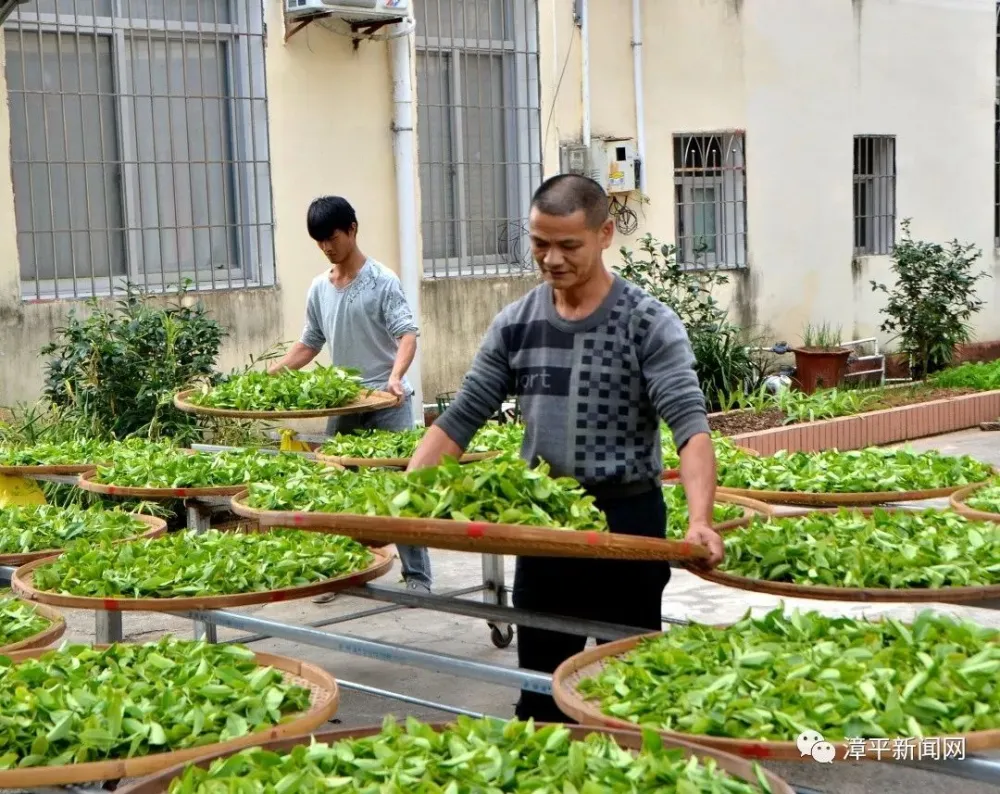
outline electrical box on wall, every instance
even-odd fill
[[[589,159],[589,151],[587,147],[581,144],[571,143],[563,143],[560,149],[560,173],[567,174],[575,174],[583,176],[590,176]]]
[[[618,138],[606,138],[592,141],[589,154],[589,175],[596,181],[610,194],[628,193],[637,190],[637,170],[638,164],[634,139]]]

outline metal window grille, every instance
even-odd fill
[[[537,0],[424,0],[416,6],[419,165],[420,175],[424,274],[427,278],[524,273],[533,269],[526,225],[532,191],[541,182],[541,149],[538,70]]]
[[[895,236],[895,183],[896,177],[894,136],[854,136],[853,194],[854,234],[854,255],[886,255],[892,252]]]
[[[126,280],[148,291],[167,291],[184,282],[204,291],[275,283],[272,207],[264,63],[263,0],[37,0],[16,12],[5,25],[6,69],[11,121],[11,149],[22,294],[28,300],[65,299],[121,293]]]
[[[743,132],[730,131],[704,134],[674,134],[673,140],[676,222],[677,261],[686,268],[729,269],[747,267],[747,223],[745,141]]]

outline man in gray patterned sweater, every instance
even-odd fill
[[[534,195],[530,218],[531,248],[545,282],[502,311],[491,325],[454,402],[429,431],[411,461],[411,468],[435,465],[445,456],[458,456],[511,392],[519,397],[525,425],[524,459],[550,463],[553,475],[577,478],[605,513],[612,532],[663,538],[666,532],[666,511],[660,485],[662,464],[658,422],[665,420],[672,432],[681,458],[681,476],[689,506],[688,540],[708,547],[712,567],[722,561],[723,544],[711,525],[716,473],[705,403],[693,366],[694,358],[685,329],[674,311],[604,267],[602,254],[613,242],[614,226],[608,215],[608,197],[598,183],[577,175],[560,175],[545,182]],[[514,607],[652,630],[661,630],[661,598],[671,572],[667,563],[522,557],[517,560],[513,594]],[[548,673],[585,646],[586,637],[518,626],[518,659],[520,667]],[[565,719],[550,697],[523,691],[516,710],[517,718],[556,721]]]

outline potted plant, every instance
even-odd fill
[[[803,345],[792,350],[795,356],[796,372],[795,380],[800,390],[808,394],[815,392],[819,388],[830,388],[838,386],[843,379],[851,353],[850,349],[842,347],[841,329],[824,323],[817,326],[807,325],[802,335]]]

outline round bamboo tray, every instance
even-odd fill
[[[743,507],[743,514],[741,518],[731,520],[714,525],[716,531],[723,532],[735,527],[744,525],[756,516],[774,516],[774,510],[767,504],[757,500],[731,494],[717,493],[715,500],[715,505],[724,505],[729,504]],[[682,486],[669,486],[673,488]]]
[[[679,480],[680,476],[680,468],[668,468],[663,470],[662,479],[666,482],[673,482]],[[760,457],[761,453],[754,449],[746,447],[738,447],[740,452],[752,457]]]
[[[598,675],[609,659],[627,654],[645,638],[660,636],[660,632],[624,639],[588,649],[566,660],[554,671],[552,683],[553,697],[561,710],[570,717],[584,724],[622,730],[638,730],[634,723],[607,715],[600,711],[599,702],[585,700],[576,689],[580,681]],[[671,740],[680,739],[702,746],[741,757],[772,761],[813,761],[810,755],[801,755],[794,741],[770,741],[732,738],[697,734],[685,734],[669,731],[660,731],[661,736]],[[970,753],[1000,747],[1000,730],[988,730],[955,735],[964,740],[966,752]],[[890,760],[891,754],[871,740],[865,743],[865,757],[870,760]],[[830,741],[836,749],[838,761],[845,758],[848,746],[845,742]],[[851,745],[852,758],[860,757],[860,742],[857,746]],[[945,737],[923,737],[932,739]]]
[[[718,570],[708,570],[693,566],[685,566],[692,573],[709,582],[746,591],[765,593],[784,597],[810,599],[886,603],[968,603],[1000,597],[1000,585],[943,587],[939,588],[869,588],[837,587],[822,585],[806,585],[794,583],[752,579]],[[733,521],[718,530],[727,533],[743,529],[753,521],[753,516]],[[801,517],[813,513],[837,513],[838,509],[822,509],[772,517],[781,519]],[[876,508],[865,508],[858,511],[865,515],[871,515]],[[885,511],[891,513],[913,513],[908,509],[901,509]]]
[[[440,519],[419,519],[365,516],[348,514],[256,510],[245,505],[245,492],[232,499],[232,510],[239,515],[257,520],[261,526],[292,527],[348,536],[370,544],[400,544],[487,554],[632,560],[698,560],[708,558],[708,549],[687,542],[632,536],[607,532],[566,530],[475,522],[462,522]]]
[[[62,607],[100,611],[130,611],[175,612],[220,609],[301,599],[360,585],[384,575],[392,568],[394,557],[390,550],[382,548],[372,548],[376,560],[366,569],[308,585],[260,592],[167,598],[90,597],[69,595],[39,590],[33,585],[33,570],[55,558],[37,560],[17,569],[11,579],[11,590],[26,600]]]
[[[719,767],[733,776],[752,782],[756,780],[751,764],[733,755],[697,745],[679,738],[663,738],[664,747],[681,749],[686,757],[695,756],[714,759]],[[382,727],[365,727],[344,729],[261,744],[265,749],[277,752],[287,751],[301,744],[308,744],[313,740],[323,743],[332,743],[344,740],[358,739],[379,733]],[[181,775],[190,764],[179,764],[120,790],[120,794],[167,794],[171,781]],[[567,725],[573,738],[579,740],[596,733],[608,735],[622,748],[637,752],[642,748],[642,735],[634,730],[611,730],[600,727]],[[771,772],[762,770],[774,794],[794,794],[794,790],[786,783]],[[212,762],[233,754],[233,751],[220,751],[197,759],[193,765],[203,768],[210,766]],[[433,729],[440,731],[446,725],[434,724]]]
[[[891,503],[922,501],[947,497],[964,488],[960,486],[913,491],[856,493],[831,493],[775,491],[732,488],[719,486],[716,492],[742,496],[773,504],[814,507],[873,506]]]
[[[147,526],[146,531],[131,537],[122,539],[114,543],[121,543],[128,542],[142,538],[151,538],[158,537],[166,531],[167,525],[165,521],[155,517],[137,514],[129,514],[134,518]],[[0,565],[20,566],[36,560],[59,555],[63,549],[50,549],[34,552],[15,554],[0,554]]]
[[[396,406],[399,402],[398,398],[390,393],[379,391],[364,391],[356,400],[336,408],[301,410],[267,411],[247,411],[197,406],[187,400],[197,389],[188,389],[175,394],[173,402],[175,407],[184,412],[201,415],[231,418],[269,420],[317,418],[375,411]]]
[[[42,476],[67,476],[78,475],[94,469],[97,463],[87,463],[85,464],[59,465],[38,465],[14,466],[0,465],[0,475],[15,476],[28,478]]]
[[[46,648],[64,635],[66,628],[65,618],[59,612],[47,606],[40,604],[33,604],[16,599],[21,603],[31,607],[37,615],[50,621],[50,625],[36,634],[14,643],[0,647],[0,654],[5,655],[24,650]]]
[[[317,451],[316,460],[331,465],[343,468],[383,468],[404,469],[409,465],[411,458],[363,458],[326,455]],[[486,460],[498,456],[500,452],[487,452],[483,453],[470,453],[462,455],[459,462],[465,464]]]
[[[992,483],[984,482],[962,488],[951,495],[949,500],[952,508],[961,515],[971,520],[996,522],[1000,524],[1000,513],[979,510],[971,507],[966,503],[976,492]]]
[[[96,482],[92,479],[97,472],[94,468],[80,476],[77,486],[83,490],[107,496],[153,499],[177,499],[207,497],[230,497],[248,488],[246,484],[227,486],[177,488],[134,487],[111,485]]]
[[[88,783],[149,775],[178,764],[184,765],[207,754],[234,752],[245,747],[305,734],[326,723],[336,712],[339,701],[339,691],[334,677],[317,666],[291,658],[258,652],[254,655],[259,666],[270,666],[281,672],[286,681],[309,689],[312,697],[309,710],[291,717],[285,722],[267,729],[225,742],[193,748],[124,759],[59,766],[49,766],[0,771],[0,789],[28,789],[37,787]],[[41,656],[47,650],[35,650],[11,654],[11,658],[16,662]]]

